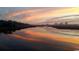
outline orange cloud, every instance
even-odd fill
[[[22,14],[32,14],[33,13],[34,14],[41,11],[42,10],[44,9],[38,9],[40,8],[36,9],[26,10],[20,10],[13,12],[6,14],[5,18],[6,17],[9,18]]]
[[[54,17],[66,15],[68,15],[72,14],[70,15],[75,14],[79,14],[79,8],[62,8],[54,10],[52,8],[50,9],[45,9],[47,8],[43,9],[37,8],[39,9],[26,10],[22,10],[11,13],[8,14],[7,13],[6,18],[11,19],[13,17],[14,17],[18,15],[24,14],[31,15],[27,17],[28,16],[24,16],[21,20],[23,22],[31,23],[34,22],[32,23],[43,21],[41,20],[46,20],[46,18]]]

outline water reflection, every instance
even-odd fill
[[[12,34],[10,33],[17,31],[15,30],[0,30],[0,33],[8,34]]]
[[[73,38],[72,39],[67,37],[67,36],[56,33],[58,30],[54,29],[54,28],[40,27],[37,27],[33,28],[27,28],[18,30],[14,30],[1,32],[0,37],[0,50],[5,50],[12,51],[10,50],[17,51],[58,51],[69,50],[67,51],[72,50],[78,50],[79,48],[79,43],[78,45],[79,41],[78,39],[79,39],[79,38]]]

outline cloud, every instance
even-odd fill
[[[26,9],[22,10],[20,10],[6,14],[5,18],[8,20],[9,19],[16,20],[17,21],[29,23],[33,23],[33,21],[40,22],[42,22],[43,19],[43,21],[50,16],[48,16],[49,11],[52,11],[58,8],[37,8],[33,9],[35,8],[27,10]]]
[[[17,10],[17,11],[6,14],[5,18],[8,19],[14,20],[20,22],[26,23],[35,24],[47,21],[52,18],[54,17],[56,17],[66,15],[75,14],[79,14],[79,8],[63,8],[65,7],[61,8],[62,7],[58,8],[36,8],[30,9],[26,10],[28,9],[21,10]],[[52,20],[53,20],[54,19],[52,19]]]

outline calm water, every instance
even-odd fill
[[[78,31],[73,31],[75,32],[68,30],[59,30],[52,28],[48,27],[50,28],[44,27],[38,27],[34,28],[27,28],[29,29],[25,28],[27,29],[15,30],[17,31],[10,33],[12,34],[7,34],[1,33],[0,36],[0,50],[15,50],[18,51],[16,50],[20,51],[18,50],[27,51],[56,51],[71,50],[79,50],[79,42]]]

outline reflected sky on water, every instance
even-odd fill
[[[35,28],[31,28],[25,29],[17,30],[11,34],[0,34],[0,46],[1,50],[23,50],[27,51],[31,50],[35,51],[33,50],[38,50],[38,51],[42,50],[47,51],[45,50],[50,51],[50,50],[52,51],[56,51],[71,50],[78,50],[79,48],[79,42],[78,44],[79,40],[78,41],[79,38],[74,37],[76,38],[74,38],[66,35],[61,34],[55,31],[57,30],[54,28],[52,28],[48,27],[50,28],[44,27],[37,27]]]

